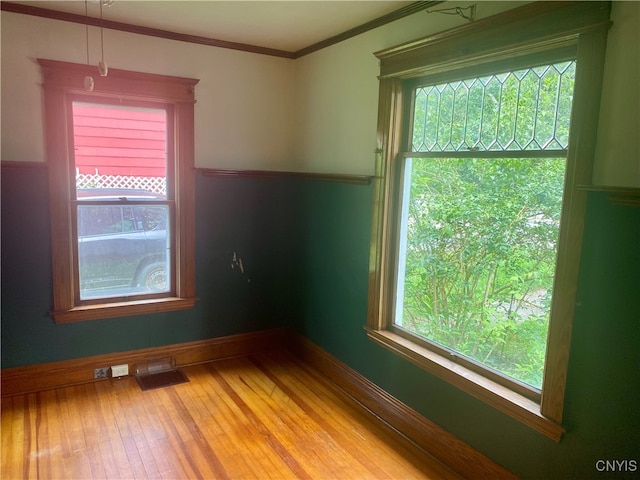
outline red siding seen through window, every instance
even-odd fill
[[[80,174],[95,174],[97,169],[101,175],[122,175],[146,177],[166,177],[166,116],[164,111],[155,110],[111,108],[106,106],[75,104],[73,110],[75,154],[75,166]]]

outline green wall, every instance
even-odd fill
[[[566,396],[565,422],[568,432],[558,444],[369,341],[362,327],[366,324],[372,186],[287,178],[214,178],[197,175],[197,293],[200,299],[193,310],[146,316],[57,325],[47,316],[51,301],[51,278],[46,168],[9,168],[2,168],[2,364],[4,368],[196,340],[283,326],[293,328],[432,421],[525,479],[585,479],[640,478],[640,472],[597,472],[596,460],[636,460],[640,464],[640,208],[611,205],[605,193],[589,192],[585,234]],[[242,257],[246,274],[230,269],[233,251]]]
[[[294,326],[302,334],[434,422],[523,478],[540,479],[640,478],[640,472],[597,472],[596,460],[635,460],[640,466],[640,208],[613,206],[605,193],[589,193],[585,237],[578,293],[579,306],[575,318],[566,398],[565,421],[568,432],[559,444],[425,372],[368,340],[364,331],[367,309],[367,283],[372,187],[321,183],[308,184],[298,192],[304,215],[300,230],[304,261],[297,277],[304,301]]]
[[[7,368],[198,340],[282,326],[283,317],[275,300],[283,283],[279,279],[284,278],[280,256],[284,252],[280,238],[287,232],[282,226],[286,187],[276,180],[242,179],[223,179],[196,175],[196,276],[198,302],[193,310],[56,325],[49,315],[52,297],[50,231],[47,170],[43,167],[2,167],[2,238],[1,251],[2,299],[2,368]],[[231,268],[231,260],[234,252],[242,258],[246,274]]]

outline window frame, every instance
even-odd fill
[[[380,61],[380,79],[375,182],[370,261],[368,312],[366,331],[371,340],[558,442],[564,432],[562,418],[581,246],[586,198],[578,186],[590,184],[592,171],[607,31],[610,25],[608,2],[535,2],[492,17],[375,53]],[[429,77],[432,82],[485,74],[500,68],[513,70],[536,59],[574,57],[577,63],[558,251],[541,399],[505,386],[459,363],[454,355],[439,353],[422,342],[398,333],[393,324],[393,312],[398,264],[397,240],[401,200],[402,153],[407,151],[411,110],[410,90],[416,78]]]
[[[50,313],[56,323],[63,323],[189,309],[195,304],[195,253],[194,94],[195,86],[200,80],[111,69],[107,77],[100,77],[95,66],[84,65],[38,58],[43,74],[44,104],[51,221],[53,281],[53,308]],[[105,299],[101,301],[79,301],[77,293],[77,241],[75,219],[75,178],[71,105],[80,98],[82,102],[140,104],[163,109],[172,117],[167,119],[168,125],[173,125],[173,133],[167,140],[167,147],[174,159],[171,174],[175,199],[174,227],[171,241],[174,248],[172,269],[175,280],[173,290],[166,295],[150,295],[143,298],[121,299]],[[84,89],[84,77],[90,74],[94,80],[94,89],[89,92]]]

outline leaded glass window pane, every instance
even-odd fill
[[[567,150],[575,71],[575,60],[442,84],[422,86],[416,89],[415,96],[411,152],[417,152],[557,150]]]

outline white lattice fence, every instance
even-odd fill
[[[110,175],[102,175],[97,172],[94,174],[86,174],[76,173],[76,188],[120,188],[141,189],[162,195],[166,195],[166,179],[163,177],[144,177],[132,176]]]

